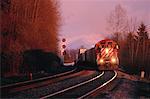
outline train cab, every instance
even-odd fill
[[[115,41],[107,39],[108,40],[103,40],[99,42],[95,45],[96,55],[96,61],[99,69],[102,70],[112,70],[117,69],[119,64],[118,53],[118,49],[119,49],[118,45]]]

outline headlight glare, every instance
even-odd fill
[[[112,58],[111,61],[112,63],[116,63],[116,59],[114,58]]]
[[[100,59],[100,62],[101,64],[105,62],[104,61],[103,59]]]

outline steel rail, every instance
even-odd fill
[[[61,76],[74,72],[76,69],[73,69],[73,70],[62,73],[51,76],[37,79],[33,80],[26,81],[22,82],[20,82],[13,84],[5,85],[0,87],[0,89],[11,87],[12,87],[25,84],[30,83],[36,82],[44,80],[53,78]]]
[[[93,90],[82,96],[77,98],[78,99],[82,99],[88,96],[101,88],[105,86],[112,81],[117,77],[117,72],[115,71],[114,70],[115,74],[110,80],[109,80],[103,84],[101,85],[97,88]]]
[[[40,99],[44,99],[50,97],[51,97],[64,92],[72,89],[83,85],[95,80],[99,78],[103,75],[104,75],[104,70],[101,74],[91,79],[78,84],[70,87],[56,92],[42,97],[40,97]]]

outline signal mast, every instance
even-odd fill
[[[66,54],[66,39],[64,37],[62,40],[61,50],[61,54],[63,62],[64,62],[64,57]]]

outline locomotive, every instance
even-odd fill
[[[87,50],[83,49],[79,49],[78,60],[79,63],[83,62],[92,64],[92,66],[97,67],[98,70],[113,70],[118,68],[119,63],[118,52],[119,48],[118,44],[114,41],[110,39],[104,39],[106,40],[102,40],[96,43],[94,48],[92,48]]]

